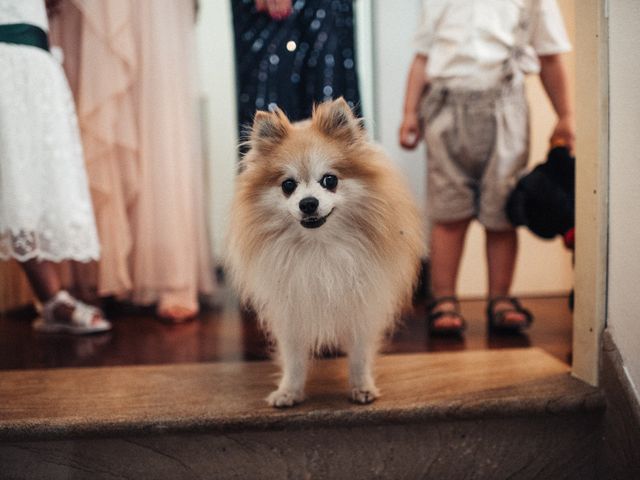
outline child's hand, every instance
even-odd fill
[[[267,11],[271,18],[276,21],[283,20],[289,16],[292,12],[292,0],[255,0],[256,10],[260,12],[261,11]]]
[[[406,149],[413,150],[418,144],[421,138],[420,123],[417,114],[405,114],[404,118],[399,131],[399,141],[401,146]]]
[[[575,124],[573,117],[569,115],[562,117],[560,117],[552,134],[550,140],[551,147],[562,146],[567,147],[571,153],[574,151],[575,141]]]

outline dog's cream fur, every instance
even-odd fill
[[[351,399],[359,403],[369,403],[379,396],[372,373],[372,365],[380,340],[410,301],[423,248],[422,229],[417,209],[401,177],[381,150],[367,141],[359,123],[343,99],[318,105],[311,120],[291,124],[282,112],[257,112],[250,139],[250,149],[243,161],[243,170],[237,180],[228,241],[228,266],[232,280],[243,298],[256,310],[262,325],[275,339],[283,369],[283,375],[278,388],[267,399],[270,405],[282,408],[303,401],[308,362],[313,354],[323,348],[341,348],[349,354]],[[317,217],[329,216],[320,228],[304,228],[300,222],[304,217],[299,206],[300,199],[311,196],[319,200]],[[338,185],[334,192],[323,188],[319,182],[325,173],[338,176]],[[280,186],[288,177],[297,181],[297,188],[289,197]]]

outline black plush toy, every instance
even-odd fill
[[[569,249],[573,246],[573,237],[575,202],[575,159],[566,147],[555,147],[549,151],[546,162],[538,165],[528,174],[521,178],[508,199],[506,210],[509,220],[516,226],[526,226],[535,234],[543,238],[550,239],[558,235],[562,235]]]

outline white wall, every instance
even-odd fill
[[[411,152],[402,149],[398,143],[398,130],[402,119],[404,92],[408,69],[413,57],[410,46],[412,37],[419,23],[421,8],[421,0],[404,0],[400,2],[391,2],[387,0],[372,0],[373,8],[373,34],[374,78],[361,77],[361,85],[372,80],[375,100],[373,132],[377,141],[381,143],[408,179],[411,190],[424,211],[426,194],[425,185],[426,169],[424,149],[422,144],[418,150]]]
[[[227,229],[228,213],[233,191],[233,183],[237,166],[237,117],[235,99],[235,79],[231,3],[227,0],[201,0],[197,29],[199,84],[201,103],[201,114],[203,121],[203,135],[206,169],[206,193],[210,235],[212,243],[211,250],[215,259],[219,259],[224,249],[224,236]]]
[[[609,247],[608,292],[607,325],[620,351],[627,372],[638,393],[640,386],[640,304],[640,255],[638,251],[640,243],[640,111],[640,56],[637,49],[640,44],[640,3],[636,0],[618,0],[609,2],[610,108],[610,132]]]

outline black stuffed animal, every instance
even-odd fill
[[[566,147],[555,147],[549,151],[546,162],[538,165],[528,174],[521,178],[508,199],[506,207],[507,216],[514,226],[527,226],[534,234],[546,239],[550,239],[562,234],[568,247],[572,248],[575,207],[575,159]]]

